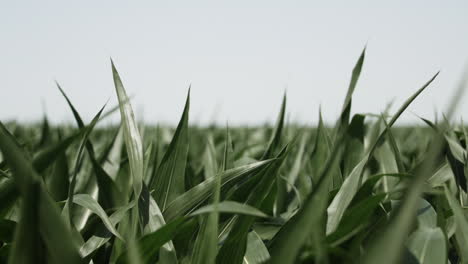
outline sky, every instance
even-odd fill
[[[317,123],[320,105],[325,120],[332,122],[338,117],[347,89],[353,67],[363,48],[367,47],[363,71],[353,97],[353,113],[380,113],[393,101],[390,114],[439,70],[440,74],[431,86],[415,101],[401,118],[400,123],[419,122],[417,116],[433,119],[435,113],[445,110],[468,61],[468,1],[435,0],[389,1],[362,0],[350,1],[275,1],[271,0],[203,1],[47,1],[0,1],[0,120],[5,121],[14,119],[24,122],[39,120],[46,114],[53,123],[72,122],[73,117],[54,82],[59,82],[85,120],[89,121],[107,101],[110,108],[117,103],[111,72],[110,57],[114,60],[128,94],[133,96],[132,103],[138,119],[151,123],[176,124],[181,115],[189,85],[191,89],[190,123],[195,124],[220,124],[255,125],[276,120],[283,94],[287,93],[287,112],[290,121],[313,125]],[[457,118],[468,112],[468,104],[461,103]],[[107,123],[119,122],[118,113]]]

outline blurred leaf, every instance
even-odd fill
[[[0,240],[1,242],[10,243],[12,242],[14,233],[17,223],[13,221],[4,219],[1,219],[0,222]]]
[[[55,163],[53,171],[50,176],[46,178],[47,188],[50,194],[55,201],[61,201],[67,199],[69,184],[69,170],[68,161],[66,156],[64,152],[63,152],[59,154],[58,153],[58,157]]]
[[[452,170],[456,183],[462,190],[466,192],[468,191],[467,186],[467,177],[465,173],[467,155],[465,149],[457,142],[458,140],[453,139],[446,135],[444,139],[448,142],[449,149],[446,154],[448,162]]]
[[[429,183],[434,187],[439,186],[443,186],[445,182],[451,179],[454,179],[454,176],[450,166],[446,163],[438,169],[428,180]]]
[[[446,240],[442,229],[438,228],[429,228],[425,227],[417,230],[409,237],[408,245],[409,249],[413,255],[417,258],[420,264],[445,264],[447,260],[447,249]]]
[[[421,227],[432,228],[436,228],[437,226],[437,214],[432,205],[425,200],[424,199],[420,199],[419,204],[419,206],[417,214],[417,219],[420,229]]]
[[[244,257],[243,263],[246,264],[259,264],[264,263],[269,260],[270,256],[268,250],[262,240],[259,236],[255,231],[251,231],[248,235],[247,242],[247,248],[246,253]]]
[[[51,139],[50,127],[49,122],[46,115],[44,115],[44,116],[41,129],[41,137],[37,147],[39,149],[50,143]]]
[[[21,218],[15,230],[14,242],[10,251],[9,259],[8,263],[16,264],[17,263],[46,263],[46,257],[44,253],[44,244],[41,240],[39,229],[36,222],[32,220],[37,218],[39,214],[39,210],[35,203],[38,199],[39,194],[38,185],[28,184],[28,187],[25,186],[27,193],[23,194],[23,202],[21,210]]]
[[[449,204],[449,205],[453,212],[455,221],[456,227],[455,237],[458,244],[458,252],[461,258],[461,263],[468,263],[468,252],[466,249],[468,246],[468,221],[463,210],[459,204],[459,202],[455,199],[447,186],[444,186],[445,196]]]
[[[81,263],[78,252],[73,243],[73,238],[60,216],[56,206],[48,194],[44,191],[37,175],[34,171],[31,163],[23,154],[14,141],[12,141],[3,125],[0,122],[0,149],[13,172],[14,177],[23,198],[23,202],[21,212],[21,217],[15,232],[15,237],[9,258],[9,263],[39,263],[43,260],[45,256],[39,254],[42,243],[46,248],[49,256],[48,261],[51,263]]]
[[[451,151],[451,152],[457,160],[463,163],[464,163],[467,156],[466,150],[454,139],[446,135],[445,138]]]
[[[346,134],[346,147],[345,147],[342,165],[343,169],[343,176],[348,176],[354,168],[361,160],[364,154],[364,144],[365,126],[364,121],[366,116],[357,114],[353,116],[353,117]]]
[[[43,172],[59,158],[72,143],[79,138],[84,135],[86,128],[65,138],[59,142],[52,146],[43,149],[36,154],[33,159],[33,166],[35,170],[39,173]]]
[[[9,179],[0,180],[0,217],[4,217],[5,215],[9,213],[14,204],[19,197],[19,189],[18,191],[15,181],[11,178],[7,178]]]

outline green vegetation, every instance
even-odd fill
[[[352,96],[358,82],[365,56],[364,50],[355,66],[340,115],[335,126],[325,126],[319,113],[320,122],[316,128],[296,126],[285,121],[286,95],[283,100],[275,127],[203,127],[189,126],[190,90],[177,128],[161,127],[147,127],[137,122],[120,77],[112,62],[112,71],[119,105],[113,108],[103,107],[90,123],[85,123],[62,88],[58,87],[68,104],[77,126],[50,126],[46,118],[40,125],[0,124],[0,259],[2,263],[134,263],[138,264],[161,263],[279,263],[422,263],[427,264],[468,263],[467,170],[468,133],[463,125],[456,125],[449,122],[461,94],[457,94],[442,122],[422,120],[420,126],[393,127],[400,116],[437,76],[433,77],[405,101],[395,113],[385,112],[377,115],[357,114],[351,116]],[[120,111],[121,127],[95,127],[101,120]]]

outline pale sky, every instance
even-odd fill
[[[326,121],[334,121],[341,109],[353,66],[363,48],[367,43],[367,55],[362,75],[355,92],[353,102],[353,113],[369,112],[380,113],[389,101],[394,100],[393,110],[440,69],[441,75],[417,100],[402,118],[403,123],[415,120],[415,114],[432,119],[435,111],[444,109],[468,59],[468,1],[430,0],[394,1],[274,1],[268,0],[202,1],[13,1],[1,0],[0,5],[0,120],[17,119],[21,121],[39,120],[46,111],[50,121],[59,122],[74,120],[72,115],[54,84],[54,79],[60,83],[84,118],[89,121],[104,103],[115,104],[116,100],[109,58],[113,57],[128,93],[136,96],[132,102],[138,118],[152,123],[163,122],[176,123],[181,115],[188,86],[192,83],[191,123],[206,123],[214,120],[220,124],[256,124],[275,120],[285,88],[288,96],[288,113],[291,120],[307,124],[316,124],[320,104]],[[458,114],[468,113],[468,104],[461,104]]]

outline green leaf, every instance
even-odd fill
[[[163,212],[164,217],[168,221],[175,219],[182,216],[192,209],[195,206],[204,201],[212,195],[214,186],[216,183],[216,177],[207,179],[201,183],[186,192],[173,201]],[[231,169],[221,173],[220,177],[221,179],[221,187],[227,183],[243,178],[260,170],[271,164],[275,160],[266,160],[264,161],[256,162],[251,164]]]
[[[205,151],[203,155],[203,161],[204,167],[205,179],[207,179],[211,177],[215,177],[218,172],[218,167],[216,155],[216,150],[213,141],[212,137],[208,137]]]
[[[428,180],[432,187],[443,186],[445,182],[449,181],[450,179],[454,179],[455,176],[454,176],[452,171],[448,163],[446,163],[440,167]]]
[[[360,76],[365,57],[366,47],[365,47],[362,52],[360,56],[353,69],[351,79],[343,105],[339,119],[336,128],[336,132],[337,130],[336,136],[340,130],[346,131],[348,126],[351,108],[352,96]]]
[[[374,144],[372,144],[372,148],[370,149],[370,153],[373,153],[383,139],[387,132],[393,125],[401,115],[416,98],[437,78],[439,72],[438,72],[428,81],[410,97],[406,100],[403,104],[392,117],[392,119],[388,123],[385,128],[384,131],[381,132],[379,136],[376,140]]]
[[[357,192],[360,185],[361,177],[364,167],[367,162],[367,157],[359,162],[347,178],[346,178],[338,192],[327,209],[328,218],[327,221],[327,226],[326,235],[330,234],[335,231],[339,224],[343,216],[345,211],[351,202],[354,196]]]
[[[184,230],[183,226],[188,225],[192,217],[202,214],[209,214],[218,210],[217,208],[211,206],[200,212],[186,216],[180,217],[167,223],[159,228],[155,231],[151,233],[145,235],[140,238],[137,242],[139,251],[141,252],[142,259],[142,263],[153,263],[157,259],[160,248],[165,244],[173,239],[177,235],[180,230]],[[234,210],[230,208],[224,208],[226,213],[238,213],[240,211],[244,214],[247,210],[251,213],[250,209],[245,209],[244,206],[242,210],[238,210]],[[118,257],[117,264],[123,263],[127,263],[128,251]],[[256,211],[255,214],[259,214]]]
[[[246,248],[248,232],[256,218],[253,216],[240,216],[232,219],[232,227],[227,238],[220,249],[217,258],[217,263],[242,263]],[[273,163],[272,163],[261,172],[261,177],[259,183],[256,185],[247,198],[246,203],[254,207],[260,207],[267,197],[275,183],[278,172],[285,158],[289,152],[287,145],[277,156]]]
[[[190,101],[190,89],[189,89],[183,113],[171,142],[157,170],[155,177],[150,182],[149,189],[154,190],[153,195],[157,204],[158,204],[163,211],[167,208],[170,203],[185,192],[185,171],[188,152],[188,124]]]
[[[330,138],[326,128],[323,122],[321,111],[319,111],[319,122],[317,130],[317,134],[315,139],[315,143],[313,151],[311,155],[311,162],[310,160],[311,168],[311,174],[313,185],[319,181],[320,174],[322,171],[330,155],[331,150],[332,146]],[[333,167],[334,171],[330,173],[334,178],[329,182],[330,186],[326,186],[333,190],[333,186],[339,186],[341,183],[341,173],[338,167]]]
[[[117,176],[120,169],[121,154],[123,145],[123,137],[122,128],[119,128],[117,134],[116,134],[110,147],[102,157],[99,161],[102,165],[102,167],[107,174],[113,181],[117,181]]]
[[[399,262],[404,248],[403,243],[410,231],[413,222],[416,216],[417,206],[420,195],[423,191],[424,183],[428,177],[432,174],[435,166],[435,162],[439,157],[443,144],[443,140],[437,136],[431,145],[427,155],[422,164],[416,169],[415,176],[406,191],[405,196],[400,206],[391,217],[389,224],[382,234],[383,235],[370,242],[370,248],[363,257],[362,263],[369,264],[378,262],[382,264]],[[405,107],[436,78],[437,74],[432,78],[420,89],[411,97],[409,98],[401,109],[392,119],[389,123],[389,127],[393,124],[396,117],[403,112]]]
[[[311,239],[312,247],[316,254],[316,262],[326,262],[328,257],[326,251],[324,242],[326,229],[326,211],[328,203],[328,189],[337,170],[342,153],[342,142],[345,134],[339,134],[337,139],[325,162],[322,166],[313,189],[304,202],[302,208],[284,224],[278,233],[274,237],[270,247],[271,257],[271,264],[289,263],[293,263],[307,239]]]
[[[165,225],[156,231],[152,233],[146,235],[139,239],[138,243],[139,249],[141,253],[142,259],[142,263],[153,263],[157,260],[159,250],[163,245],[171,240],[177,233],[181,229],[181,225],[186,221],[186,218],[179,218]],[[123,253],[118,259],[117,264],[127,263],[128,253]]]
[[[74,197],[73,202],[81,206],[90,210],[94,213],[102,220],[104,224],[108,229],[111,232],[117,237],[122,240],[123,240],[122,236],[117,231],[107,215],[100,205],[89,195],[87,194],[75,194]]]
[[[375,153],[375,157],[379,164],[379,173],[393,173],[400,172],[396,160],[395,156],[391,149],[389,142],[384,142],[380,147],[376,149]],[[398,183],[397,179],[386,176],[382,178],[382,183],[383,191],[387,193],[394,189]],[[388,132],[391,130],[387,130],[387,134]]]
[[[103,168],[97,162],[94,157],[90,157],[94,173],[96,177],[98,188],[98,192],[99,201],[102,205],[104,209],[108,209],[113,208],[117,205],[119,205],[124,202],[123,195],[119,188],[116,184]]]
[[[154,199],[150,194],[147,187],[143,185],[142,193],[140,197],[139,204],[140,210],[140,218],[143,223],[144,229],[142,234],[148,234],[156,231],[160,228],[164,226],[166,223],[161,211]],[[178,263],[176,252],[172,241],[166,242],[161,249],[160,256],[162,262],[167,263]],[[148,216],[144,216],[147,211]]]
[[[340,224],[334,232],[327,236],[327,240],[332,246],[336,246],[345,241],[358,232],[365,228],[368,222],[374,211],[385,198],[386,194],[376,194],[378,195],[368,197],[347,210],[344,216],[345,221]]]
[[[72,227],[73,198],[74,200],[75,187],[77,179],[78,172],[81,166],[83,155],[84,149],[88,142],[88,138],[90,134],[94,128],[96,124],[99,119],[100,115],[105,107],[105,104],[95,116],[89,125],[85,127],[85,131],[78,150],[75,161],[74,166],[74,171],[69,185],[68,192],[68,198],[65,206],[62,212],[62,214],[68,217],[68,224]],[[82,213],[81,220],[83,223],[85,220]],[[79,223],[80,228],[82,225],[82,223]]]
[[[379,143],[387,132],[399,117],[414,100],[434,79],[437,75],[437,74],[412,96],[407,100],[404,103],[393,117],[385,129],[379,136],[373,146],[345,180],[343,184],[327,210],[328,214],[327,229],[327,235],[335,231],[346,209],[359,188],[364,168],[368,164],[369,159],[376,150]]]
[[[464,163],[467,156],[467,153],[465,149],[454,139],[446,135],[445,138],[447,142],[451,152],[456,159],[461,162]]]
[[[86,257],[102,246],[110,240],[112,236],[112,234],[107,227],[103,224],[101,228],[97,229],[99,230],[82,245],[80,249],[80,254],[84,257]],[[133,208],[137,203],[134,201],[127,205],[119,208],[108,218],[112,226],[116,225],[124,218],[127,213],[129,209]]]
[[[282,102],[280,111],[277,120],[276,125],[274,130],[267,148],[262,157],[261,160],[269,159],[274,157],[275,155],[275,151],[277,151],[280,147],[282,133],[284,125],[285,114],[286,106],[286,92],[283,97],[283,101]]]
[[[230,213],[250,216],[261,217],[265,218],[269,216],[256,208],[249,205],[240,203],[233,201],[223,201],[218,204],[213,204],[207,205],[201,208],[196,210],[189,215],[195,216],[193,215],[198,215],[203,214],[217,210],[221,213]]]
[[[142,188],[144,163],[143,158],[143,151],[142,140],[138,129],[138,125],[128,98],[120,77],[112,60],[111,59],[114,83],[118,98],[122,123],[124,130],[124,136],[126,148],[128,154],[135,198],[139,196]]]
[[[402,159],[401,154],[395,139],[391,130],[388,124],[383,116],[381,118],[385,125],[387,129],[387,134],[386,134],[389,141],[390,146],[393,152],[396,164],[398,168],[398,172],[405,172],[405,170]]]
[[[67,103],[71,110],[79,128],[83,128],[84,127],[84,123],[81,117],[76,109],[66,94],[57,81],[56,80],[56,85],[60,92],[67,102]]]
[[[213,191],[213,204],[204,207],[197,210],[190,215],[196,215],[208,211],[212,211],[207,215],[202,220],[194,246],[192,257],[192,264],[211,264],[215,263],[217,252],[218,254],[218,237],[219,213],[223,207],[222,203],[218,203],[220,199],[221,183],[220,175],[216,175],[216,170],[211,177],[208,178],[216,177],[216,180]],[[213,157],[214,146],[210,145],[208,151],[213,154],[209,155]],[[215,163],[215,159],[211,157],[212,162],[214,162],[211,166],[214,171]],[[228,209],[232,209],[236,206],[223,205]],[[225,145],[225,154],[227,151],[227,145]],[[212,145],[212,142],[208,143]],[[226,156],[224,161],[226,161]]]

